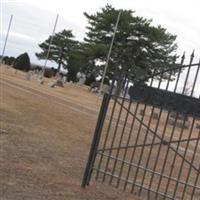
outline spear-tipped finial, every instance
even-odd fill
[[[191,57],[194,57],[194,53],[195,51],[194,49],[191,55]]]
[[[184,62],[185,58],[185,52],[184,52],[181,58],[181,66]]]
[[[195,51],[194,49],[191,55],[190,64],[192,63],[194,57],[194,53]]]

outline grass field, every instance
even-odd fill
[[[38,85],[36,74],[30,81],[26,80],[24,73],[2,65],[0,80],[1,91],[0,116],[1,130],[6,130],[0,134],[0,197],[4,200],[38,199],[61,200],[71,200],[75,199],[86,200],[116,200],[136,200],[140,199],[129,192],[125,193],[110,186],[92,181],[90,186],[83,190],[80,186],[91,143],[102,98],[101,96],[88,92],[88,88],[84,86],[79,86],[67,83],[64,88],[51,88],[47,85],[53,79],[45,79],[45,85]],[[144,138],[147,132],[145,126],[141,126],[140,122],[136,120],[130,139],[128,140],[129,135],[133,116],[129,115],[126,122],[127,113],[124,109],[118,122],[119,113],[121,106],[117,105],[113,116],[108,140],[105,146],[105,148],[116,147],[126,145],[128,141],[130,146],[134,146],[138,134],[138,144],[153,142],[153,133],[148,133],[148,137]],[[165,145],[158,150],[159,145],[152,150],[148,168],[152,170],[157,159],[159,159],[159,163],[155,168],[157,172],[161,172],[164,161],[170,164],[165,169],[163,174],[167,175],[172,172],[171,176],[177,177],[182,160],[173,151],[169,151],[165,160],[167,149]],[[181,128],[176,128],[174,132],[172,126],[167,126],[164,137],[167,141],[172,137],[173,140],[178,140],[180,136],[182,140],[188,139],[190,132],[190,128],[186,129],[182,132]],[[116,175],[120,174],[121,166],[121,161],[112,160],[108,162],[107,157],[103,157],[102,162],[101,169],[105,170],[108,175],[105,182],[109,182],[110,178],[109,173],[111,173],[115,164],[114,171]],[[151,179],[151,173],[147,171],[145,180],[143,180],[144,171],[133,168],[132,169],[128,180],[133,181],[136,173],[138,183],[143,181],[148,186]],[[104,138],[105,140],[114,103],[111,100],[103,129],[99,149],[103,148]],[[143,122],[150,125],[151,130],[156,129],[157,124],[157,120],[153,120],[149,122],[151,109],[148,105]],[[167,112],[163,111],[156,133],[161,137],[163,133],[164,125],[166,121]],[[196,143],[191,141],[188,146],[185,158],[190,161],[194,153]],[[125,153],[123,149],[118,152],[118,150],[109,151],[109,150],[102,152],[123,160]],[[180,179],[182,182],[186,181],[189,168],[187,163],[184,163],[184,169],[181,173]],[[143,157],[139,164],[145,167],[150,148],[144,148]],[[200,146],[198,144],[195,155],[194,164],[199,167]],[[194,128],[199,121],[195,119],[195,125],[192,131],[191,137],[199,137],[199,130]],[[129,165],[125,164],[122,169],[121,174],[121,178],[126,178]],[[141,149],[136,148],[133,163],[138,163],[139,155],[141,155]],[[178,148],[178,153],[183,155],[186,148],[186,143],[182,142]],[[191,171],[188,182],[193,184],[196,176],[196,171]],[[126,161],[131,161],[132,147],[126,153]],[[160,191],[164,192],[167,181],[162,179]],[[152,188],[155,188],[158,183],[158,175],[153,178]],[[174,180],[172,179],[169,183],[169,191],[174,189]],[[138,112],[145,107],[140,104],[137,114],[138,119],[143,118]],[[134,113],[136,105],[134,102],[130,108],[132,113]],[[198,198],[200,190],[195,193],[195,199],[200,200]],[[186,199],[188,199],[191,191],[189,189],[186,194]],[[184,186],[179,186],[180,196]],[[124,102],[124,106],[128,109],[128,102]],[[161,142],[157,137],[154,142]],[[97,155],[97,165],[100,155]],[[192,124],[192,117],[188,119]],[[113,186],[117,180],[113,179]],[[159,108],[154,110],[159,113]],[[142,199],[147,199],[144,194]],[[176,144],[172,148],[177,149]],[[173,171],[170,170],[173,165],[174,167]],[[124,122],[126,128],[123,130]],[[116,139],[112,145],[113,138]],[[198,178],[197,186],[200,183]],[[120,184],[122,189],[124,184]],[[118,126],[115,132],[116,125]]]
[[[25,74],[14,70],[5,66],[1,66],[0,83],[1,94],[0,105],[0,126],[1,130],[0,135],[0,200],[53,200],[104,200],[134,200],[139,199],[128,193],[124,193],[106,185],[93,183],[86,189],[82,189],[80,186],[92,138],[102,97],[89,93],[86,87],[81,87],[69,84],[66,84],[64,88],[49,88],[47,84],[49,80],[46,79],[44,85],[38,85],[36,76],[30,81],[25,80]]]

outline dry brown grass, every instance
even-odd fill
[[[25,80],[25,74],[18,71],[16,74],[14,69],[2,67],[0,80],[1,92],[0,117],[1,128],[8,132],[5,134],[0,134],[0,143],[1,147],[0,158],[1,163],[0,170],[0,194],[6,200],[14,199],[18,200],[25,199],[62,199],[81,199],[85,200],[106,199],[125,199],[139,199],[128,193],[123,193],[109,186],[92,181],[92,184],[86,189],[81,189],[80,185],[90,146],[101,102],[101,97],[88,92],[88,88],[66,84],[64,88],[49,88],[47,84],[53,79],[45,79],[45,85],[38,85],[36,75],[29,81]],[[167,162],[170,163],[165,170],[165,174],[170,174],[170,165],[175,166],[172,175],[176,176],[182,160],[177,156],[176,164],[172,163],[172,158],[176,155],[171,150],[168,155]],[[106,146],[108,149],[111,145],[119,112],[121,108],[117,105],[110,131],[110,138]],[[123,127],[124,121],[126,117],[126,111],[123,110],[120,119],[114,146],[118,146]],[[122,141],[122,145],[126,145],[129,132],[133,117],[129,115],[123,137]],[[111,102],[106,119],[100,147],[102,147],[112,109],[113,102]],[[160,172],[167,148],[163,145],[159,158],[160,165],[156,166],[156,171]],[[140,122],[136,121],[129,145],[133,145],[140,126]],[[167,113],[163,111],[157,134],[162,135]],[[149,168],[152,169],[157,158],[158,150],[158,146],[152,152]],[[145,136],[146,128],[142,126],[141,132],[138,143],[143,143]],[[145,149],[141,165],[145,166],[145,164],[150,150]],[[151,108],[147,107],[144,123],[148,124]],[[172,133],[172,127],[168,126],[165,135],[165,139],[169,139]],[[189,149],[191,152],[187,154],[186,158],[190,160],[195,146],[190,143]],[[188,168],[186,163],[180,180],[184,181],[187,174]],[[177,127],[172,139],[176,140],[179,138],[181,129]],[[144,172],[140,169],[137,173],[137,181],[140,182]],[[188,138],[190,129],[185,129],[181,139]],[[157,120],[151,120],[150,127],[153,131],[156,126]],[[192,172],[189,182],[193,183],[196,176],[196,172]],[[121,162],[117,162],[115,173],[118,174],[121,167]],[[136,169],[133,168],[129,178],[131,182],[135,175]],[[111,160],[108,166],[108,172],[112,171],[114,160]],[[130,148],[127,152],[126,161],[130,160],[132,149]],[[149,184],[151,177],[149,173],[146,174],[145,184]],[[152,143],[153,134],[148,133],[147,142]],[[128,166],[124,165],[122,178],[127,174]],[[120,150],[118,157],[123,158],[124,154],[124,150]],[[152,187],[156,187],[158,180],[155,176]],[[197,129],[193,132],[193,137],[197,137],[199,133]],[[180,154],[184,152],[185,145],[181,144]],[[103,164],[101,168],[104,169],[107,159],[103,157]],[[137,164],[139,157],[135,156],[133,161]],[[140,155],[142,150],[138,149],[135,155]],[[174,182],[170,182],[169,191],[173,186]],[[162,181],[162,187],[165,188],[166,181]],[[130,108],[134,113],[135,104]],[[139,110],[143,109],[144,105],[140,105]],[[111,155],[116,156],[116,149]],[[194,162],[199,165],[199,159]],[[200,145],[197,151],[200,154]],[[141,117],[138,113],[137,117],[141,119]],[[124,105],[128,107],[127,101]],[[159,142],[158,138],[154,141]],[[108,175],[107,180],[111,179]],[[114,185],[116,181],[114,178]]]
[[[38,85],[35,78],[30,81],[25,80],[25,74],[18,71],[16,75],[14,70],[1,65],[0,85],[1,89],[0,116],[0,127],[8,132],[0,135],[0,196],[2,200],[64,200],[73,200],[77,199],[82,200],[104,200],[121,200],[138,199],[132,195],[117,190],[111,187],[93,183],[86,190],[80,187],[82,177],[88,154],[91,141],[96,122],[98,111],[100,106],[101,98],[93,94],[88,93],[87,88],[81,87],[76,87],[72,85],[67,85],[63,88],[56,88],[52,89],[47,86],[47,78],[44,85]]]

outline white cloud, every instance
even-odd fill
[[[35,41],[34,38],[31,37],[27,35],[21,33],[15,32],[10,32],[9,35],[11,37],[15,37],[13,38],[25,40],[32,41],[32,42]],[[7,33],[6,31],[2,31],[2,36],[5,37]]]

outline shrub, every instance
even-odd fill
[[[14,68],[24,71],[29,71],[30,67],[31,67],[29,55],[26,53],[19,55],[16,59],[13,66]]]

